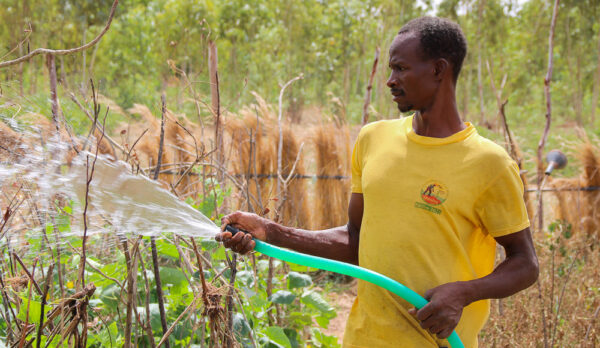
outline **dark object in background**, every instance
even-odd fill
[[[547,154],[546,159],[548,163],[548,167],[545,171],[545,175],[550,175],[554,169],[561,169],[565,167],[567,163],[567,159],[566,157],[561,151],[557,150],[552,150]]]

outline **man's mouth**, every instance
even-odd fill
[[[394,98],[393,100],[397,102],[400,98],[405,96],[405,91],[402,89],[391,89],[391,94],[392,94]]]

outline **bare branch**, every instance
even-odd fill
[[[103,36],[109,29],[117,7],[119,0],[114,0],[107,22],[103,30],[93,40],[86,44],[79,47],[68,49],[56,50],[43,48],[39,48],[22,57],[13,60],[2,62],[0,62],[0,68],[15,65],[28,60],[35,56],[42,54],[61,55],[66,55],[76,53],[87,49],[93,46],[100,41]]]
[[[283,96],[285,89],[292,83],[296,81],[305,78],[301,72],[298,76],[290,80],[281,88],[279,96],[279,104],[278,125],[279,137],[277,157],[277,174],[280,178],[282,171],[282,158],[283,136],[282,127],[281,123],[283,110],[282,111],[282,106]],[[277,180],[277,196],[279,197],[281,193],[281,184],[282,184],[281,180]]]
[[[365,125],[368,121],[368,109],[371,99],[371,93],[373,81],[376,72],[380,54],[380,48],[376,47],[375,55],[372,70],[369,78],[367,87],[366,92],[365,101],[363,107],[362,124]]]
[[[109,143],[120,151],[124,154],[127,155],[128,151],[125,149],[107,134],[106,133],[104,128],[100,129],[98,126],[98,130],[102,133],[102,135],[105,139],[109,141]],[[70,93],[70,97],[73,102],[80,108],[92,123],[94,122],[94,118],[93,117],[90,113],[77,99],[73,93]]]

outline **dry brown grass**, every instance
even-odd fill
[[[589,236],[593,234],[598,234],[600,227],[600,191],[596,190],[588,191],[579,191],[580,188],[591,188],[600,186],[600,151],[588,141],[587,141],[576,148],[576,154],[582,167],[580,176],[576,178],[567,178],[553,179],[549,185],[558,190],[555,194],[557,198],[556,218],[564,220],[572,224],[575,231],[583,231]]]
[[[537,284],[518,294],[502,301],[503,312],[498,301],[494,299],[490,320],[484,329],[480,340],[483,347],[542,347],[546,345],[550,347],[595,347],[600,345],[600,267],[600,222],[600,200],[598,191],[582,191],[578,189],[600,185],[600,165],[598,148],[587,141],[575,149],[581,168],[580,177],[552,179],[548,186],[560,191],[553,192],[557,200],[551,220],[556,221],[542,234],[538,233],[533,235],[540,264],[540,276]]]
[[[18,148],[22,145],[23,141],[21,135],[16,132],[2,121],[0,121],[0,161],[14,161],[22,155],[22,150]]]
[[[273,210],[274,206],[271,201],[275,194],[275,179],[269,176],[276,172],[277,164],[277,134],[274,122],[274,112],[261,98],[257,96],[257,104],[244,108],[239,112],[240,118],[230,115],[226,122],[226,130],[229,136],[229,142],[226,147],[231,149],[229,161],[234,173],[239,177],[246,187],[245,192],[237,192],[237,208],[253,211],[260,213],[266,208]]]
[[[346,159],[348,155],[348,146],[346,139],[347,130],[344,130],[342,124],[341,128],[331,123],[315,128],[313,141],[315,147],[318,179],[316,185],[314,221],[317,228],[328,228],[343,225],[347,222],[347,211],[349,196],[349,180],[342,180],[334,179],[333,177],[348,176],[348,165]]]
[[[600,345],[600,328],[598,314],[600,306],[600,247],[598,239],[591,240],[582,233],[573,233],[569,239],[566,225],[559,225],[552,235],[545,236],[535,235],[536,248],[540,264],[539,286],[534,285],[528,289],[502,301],[503,311],[500,315],[498,301],[493,299],[490,319],[481,334],[480,347],[544,347],[544,337],[550,347],[594,347]],[[544,334],[544,317],[546,324],[546,334]]]
[[[161,171],[169,171],[169,173],[163,173],[159,175],[159,179],[164,185],[173,184],[178,181],[185,169],[186,165],[190,165],[196,158],[196,144],[198,147],[198,151],[201,151],[202,144],[195,133],[196,129],[189,129],[185,124],[191,124],[183,115],[176,115],[167,109],[165,116],[164,137],[164,142],[161,163]],[[161,121],[153,115],[149,108],[143,105],[135,104],[128,111],[133,114],[137,114],[142,117],[142,121],[148,130],[135,147],[135,151],[142,164],[151,167],[156,166],[160,144]],[[178,187],[178,192],[189,191],[193,180],[190,176],[185,176]],[[143,131],[138,131],[143,127],[134,127],[139,133],[136,137],[140,137]],[[182,127],[185,127],[197,139],[195,144],[192,136]],[[190,191],[194,192],[193,187]]]
[[[580,159],[583,165],[584,173],[583,178],[584,184],[588,187],[600,187],[600,152],[598,148],[593,146],[590,142],[586,142],[581,148],[580,153]],[[589,236],[595,232],[597,236],[600,229],[600,191],[596,190],[597,191],[589,191],[584,193],[585,205],[585,215],[583,223],[583,228]]]
[[[156,165],[158,158],[158,150],[160,142],[160,122],[152,113],[148,107],[139,104],[136,104],[131,108],[127,111],[132,114],[136,114],[140,115],[144,124],[148,131],[140,140],[136,146],[135,151],[142,165],[145,165],[149,167]],[[171,158],[167,156],[171,153],[167,151],[163,151],[161,161],[163,164],[171,162]]]
[[[55,132],[56,128],[52,122],[45,116],[37,113],[25,113],[18,118],[31,126],[39,135],[43,139],[50,139]]]
[[[281,215],[281,219],[283,223],[288,224],[302,228],[309,229],[312,227],[308,204],[306,180],[299,178],[292,178],[287,186],[284,195],[284,200]],[[299,154],[300,149],[300,145],[295,132],[288,126],[283,129],[282,158],[282,176],[286,179],[290,174],[299,175],[306,175],[303,157],[305,152]],[[295,163],[295,168],[293,174],[291,172]]]

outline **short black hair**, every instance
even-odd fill
[[[422,52],[426,58],[431,59],[443,58],[449,61],[453,66],[453,70],[454,80],[457,81],[467,50],[467,42],[464,33],[458,24],[448,19],[444,18],[426,16],[411,20],[402,27],[398,33],[398,35],[405,33],[413,33],[418,35]]]

